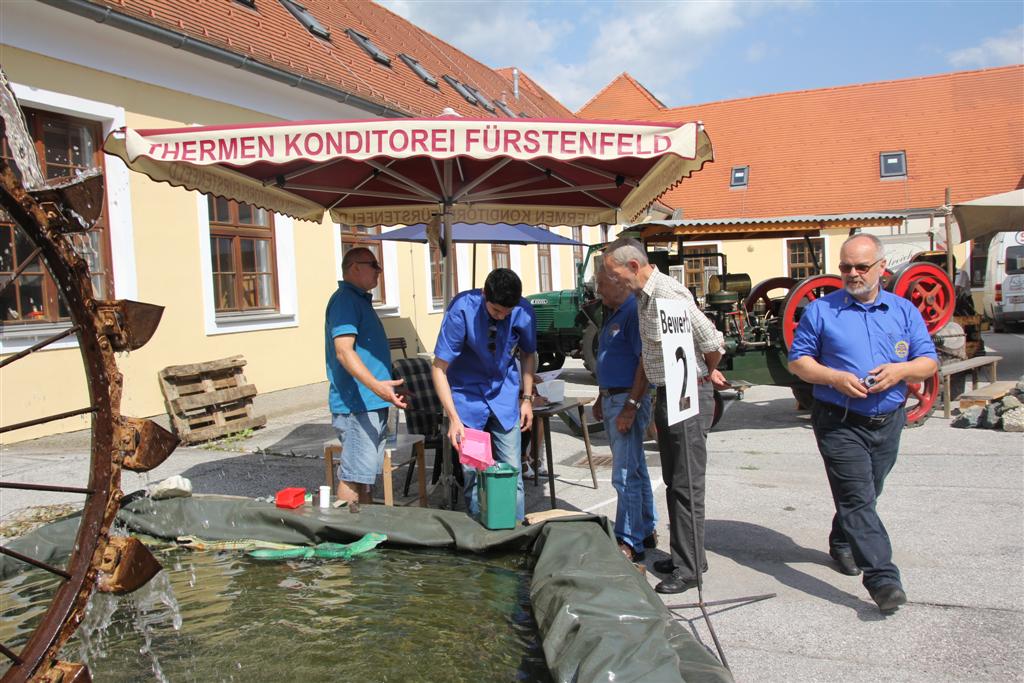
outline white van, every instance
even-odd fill
[[[1024,231],[997,233],[990,242],[987,257],[983,301],[984,314],[992,321],[994,331],[1001,332],[1005,330],[1007,323],[1024,323]]]

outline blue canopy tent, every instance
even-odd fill
[[[452,243],[474,243],[472,286],[476,287],[476,258],[475,243],[494,244],[538,244],[560,246],[585,246],[584,243],[561,236],[546,229],[527,224],[516,224],[454,223],[452,227]],[[366,236],[370,239],[428,243],[427,227],[424,223],[396,229],[379,235]]]

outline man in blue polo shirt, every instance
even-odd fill
[[[605,268],[599,268],[596,278],[598,293],[607,309],[600,333],[597,360],[597,375],[600,391],[593,408],[594,418],[603,421],[612,452],[612,484],[618,495],[614,528],[621,552],[632,562],[642,562],[645,557],[645,547],[656,547],[656,516],[651,485],[644,452],[644,437],[651,412],[651,404],[646,375],[640,368],[642,349],[635,295],[610,277]]]
[[[932,376],[938,369],[937,355],[920,313],[911,302],[886,291],[879,286],[886,264],[882,243],[873,235],[859,234],[847,239],[841,247],[839,267],[845,287],[812,302],[803,313],[789,355],[789,370],[815,387],[812,421],[820,453],[823,458],[836,510],[829,539],[830,552],[840,571],[851,576],[863,572],[863,583],[882,613],[890,613],[907,601],[897,566],[893,563],[890,538],[876,511],[877,498],[896,459],[905,418],[904,407],[908,382],[920,382]]]
[[[364,248],[353,248],[345,254],[342,264],[343,280],[328,302],[325,317],[325,351],[332,423],[343,446],[341,462],[338,468],[338,497],[349,502],[370,503],[372,487],[383,463],[388,407],[405,408],[405,401],[395,390],[402,380],[392,380],[390,372],[390,352],[385,331],[372,305],[372,291],[377,285],[382,268],[371,251]]]
[[[450,422],[448,436],[454,448],[458,448],[467,427],[490,432],[495,460],[511,464],[518,469],[516,519],[522,520],[525,512],[520,449],[521,432],[532,427],[533,378],[536,347],[536,333],[533,307],[522,296],[522,282],[513,270],[499,268],[489,273],[482,290],[471,290],[458,294],[451,302],[444,316],[435,349],[432,376],[436,391]],[[479,513],[475,470],[467,467],[464,471],[466,503],[469,514],[476,517]]]

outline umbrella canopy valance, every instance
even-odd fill
[[[452,226],[452,241],[457,243],[512,244],[542,244],[558,246],[583,246],[584,243],[567,238],[545,229],[525,224],[509,225],[503,224],[493,225],[480,223],[474,224],[457,223]],[[428,242],[427,226],[422,224],[395,229],[378,235],[366,235],[366,239],[385,241]]]
[[[1018,230],[1024,228],[1024,188],[985,197],[954,205],[952,211],[960,231],[960,241],[964,242],[998,232]]]
[[[627,222],[636,219],[667,190],[712,159],[711,143],[700,123],[664,124],[542,120],[436,119],[300,122],[146,130],[124,129],[108,137],[104,150],[122,158],[131,168],[159,181],[240,201],[302,219],[319,221],[327,210],[336,222],[351,225],[407,225],[428,222],[442,212],[445,222],[574,225]]]

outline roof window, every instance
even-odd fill
[[[294,0],[279,0],[282,5],[305,27],[314,35],[326,40],[330,39],[330,31],[322,24],[309,12],[307,8]]]
[[[531,118],[531,116],[527,113],[524,111],[522,111],[517,115],[521,118]]]
[[[386,66],[391,66],[391,58],[381,50],[365,35],[349,27],[345,32],[354,42],[376,61]]]
[[[476,89],[468,85],[463,86],[477,99],[483,108],[491,113],[495,113],[495,107],[488,98]]]
[[[242,5],[252,9],[256,8],[255,0],[235,0],[235,2]]]
[[[730,187],[747,187],[749,175],[749,166],[741,166],[739,167],[732,167],[730,179]]]
[[[477,104],[479,103],[476,97],[460,82],[456,79],[448,75],[444,75],[442,78],[471,104]]]
[[[399,53],[399,58],[408,65],[410,69],[426,83],[431,86],[437,88],[438,86],[438,82],[415,58],[403,53]]]
[[[880,154],[880,178],[899,177],[907,177],[905,151],[899,151],[897,152],[885,152]]]
[[[505,103],[500,100],[496,100],[494,104],[504,113],[511,118],[515,118],[515,114],[513,112]]]

